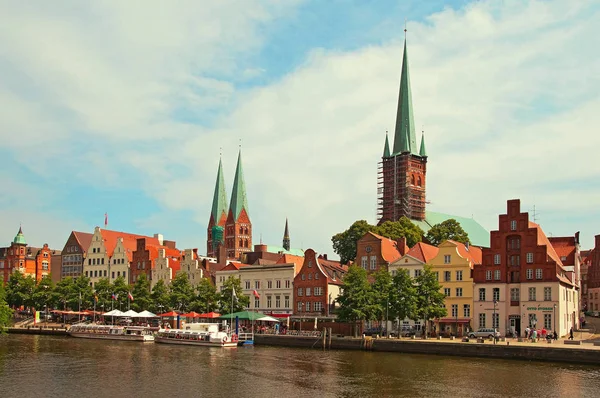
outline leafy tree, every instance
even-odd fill
[[[1,329],[10,325],[12,321],[13,311],[8,305],[6,301],[6,292],[4,288],[3,283],[0,283],[0,332],[2,331]]]
[[[151,301],[150,311],[158,314],[163,312],[167,312],[171,308],[169,304],[169,292],[164,282],[161,278],[154,286],[150,295]]]
[[[147,278],[145,273],[139,274],[139,276],[134,285],[132,293],[134,300],[131,304],[133,310],[138,311],[142,311],[148,309],[150,306],[151,301],[150,284]]]
[[[391,295],[390,303],[391,301],[390,309],[391,317],[401,320],[408,318],[411,319],[415,319],[417,310],[417,291],[410,276],[407,269],[399,269],[393,278],[392,283]]]
[[[374,274],[374,281],[371,287],[371,291],[373,302],[375,306],[374,308],[375,312],[374,317],[381,321],[389,319],[389,308],[391,303],[392,283],[392,275],[385,269],[381,269]]]
[[[340,257],[340,262],[344,264],[355,260],[357,249],[357,241],[366,233],[373,230],[374,226],[371,225],[364,220],[355,221],[346,231],[337,234],[332,237],[333,249]]]
[[[130,292],[130,288],[123,276],[118,276],[113,283],[112,286],[113,293],[115,294],[116,299],[114,304],[116,309],[122,310],[127,308],[129,302],[128,297],[128,293]]]
[[[188,311],[189,307],[195,296],[193,288],[189,281],[187,273],[182,272],[177,274],[171,283],[169,290],[169,303],[172,309],[173,308],[180,311]]]
[[[112,306],[111,303],[112,298],[113,288],[108,278],[102,278],[97,281],[94,286],[95,294],[98,298],[98,302],[96,304],[96,308],[105,311],[109,311]]]
[[[230,276],[224,283],[219,300],[219,307],[221,315],[243,311],[249,307],[250,300],[249,297],[244,295],[241,286],[241,281],[238,277]],[[235,291],[235,298],[233,295],[232,291]]]
[[[406,238],[407,244],[410,247],[421,241],[424,234],[423,230],[406,217],[402,217],[397,221],[394,222],[390,221],[386,221],[371,231],[377,234],[394,240],[398,240],[402,237]]]
[[[35,285],[35,279],[25,275],[18,271],[16,271],[11,274],[6,287],[6,299],[9,305],[15,307],[24,307],[31,306],[31,301]]]
[[[59,297],[58,302],[59,307],[64,310],[68,309],[77,309],[78,305],[78,295],[76,291],[76,288],[73,277],[68,277],[59,281],[55,287],[55,291]]]
[[[36,310],[41,311],[45,308],[50,309],[54,308],[58,302],[59,298],[55,290],[54,285],[49,277],[46,277],[41,279],[35,287],[33,292],[31,301],[33,306]]]
[[[338,318],[342,321],[352,322],[354,325],[354,335],[357,335],[356,323],[360,321],[374,319],[377,306],[373,304],[373,297],[366,270],[353,264],[349,268],[343,280],[343,287],[341,293],[337,299],[340,306],[338,310]]]
[[[470,243],[470,241],[467,232],[462,227],[459,222],[454,219],[449,219],[433,226],[428,232],[425,238],[432,245],[437,246],[446,240],[452,240],[463,243]]]
[[[193,310],[202,313],[207,313],[219,309],[219,296],[216,290],[216,288],[208,278],[202,278],[200,282],[196,288],[197,295],[192,303],[191,308]]]
[[[421,319],[425,319],[425,329],[427,332],[427,323],[429,319],[441,318],[447,315],[447,311],[445,305],[445,296],[441,291],[441,286],[438,280],[437,274],[432,271],[430,266],[426,265],[421,275],[415,278],[417,303],[417,309],[414,320]]]
[[[94,296],[90,278],[87,277],[82,274],[82,275],[74,279],[75,292],[77,296],[70,301],[76,301],[77,307],[73,309],[75,310],[79,308],[79,303],[81,303],[81,310],[93,308],[93,300]]]

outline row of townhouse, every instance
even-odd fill
[[[394,275],[401,269],[407,270],[411,277],[417,278],[427,263],[436,274],[445,297],[447,316],[434,322],[430,329],[445,334],[464,335],[469,330],[481,328],[496,328],[502,334],[522,335],[526,327],[545,328],[549,330],[555,330],[561,335],[567,334],[572,326],[575,330],[579,326],[581,310],[580,289],[581,274],[580,270],[581,258],[578,233],[570,237],[546,237],[540,226],[530,221],[528,213],[520,211],[520,200],[508,200],[507,213],[499,216],[499,228],[490,234],[490,247],[476,247],[449,240],[436,247],[421,242],[408,249],[404,240],[394,241],[369,232],[359,241],[357,247],[357,261],[365,270],[374,271],[384,267]],[[404,327],[422,328],[423,321],[406,320],[401,321]]]

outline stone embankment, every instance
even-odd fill
[[[272,335],[255,335],[255,345],[264,345],[322,349],[326,348],[335,349],[360,350],[417,354],[427,354],[453,356],[491,358],[563,362],[593,365],[600,365],[600,347],[590,344],[565,344],[565,341],[529,343],[513,341],[505,341],[495,344],[491,341],[475,342],[476,341],[462,342],[458,340],[439,340],[431,339],[425,340],[353,338],[343,337],[320,338],[312,337]]]
[[[67,336],[66,328],[56,327],[47,327],[29,326],[27,327],[10,327],[5,329],[6,332],[10,334],[27,334],[44,335],[63,336]]]

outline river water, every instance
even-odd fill
[[[600,368],[550,363],[479,359],[350,351],[326,351],[302,349],[263,347],[242,347],[230,349],[160,345],[152,343],[116,342],[46,336],[0,335],[0,397],[244,397],[465,397],[598,397],[600,393]]]

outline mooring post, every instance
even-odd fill
[[[325,351],[326,348],[326,342],[327,334],[327,330],[324,326],[323,328],[322,335],[322,346]]]
[[[332,328],[330,327],[328,331],[328,348],[331,349],[332,332]]]

